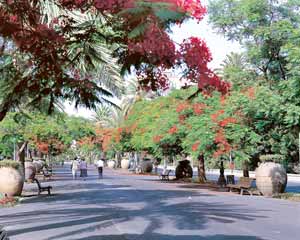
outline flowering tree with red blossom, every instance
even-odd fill
[[[250,156],[255,152],[255,147],[260,138],[252,129],[247,126],[247,120],[243,114],[242,115],[243,110],[239,108],[237,104],[232,102],[240,93],[235,93],[232,95],[221,96],[220,94],[215,92],[210,96],[203,94],[199,94],[191,103],[190,109],[186,109],[185,113],[187,117],[185,121],[186,130],[186,135],[183,141],[183,150],[198,159],[198,169],[199,181],[203,182],[206,181],[205,170],[205,162],[211,166],[216,167],[218,162],[221,158],[228,159],[230,152],[234,153],[236,163],[240,165],[240,163],[250,160]]]
[[[184,99],[195,91],[195,89],[180,91],[176,91],[168,96],[164,97],[160,97],[151,101],[146,100],[137,102],[128,116],[125,122],[125,126],[130,129],[131,137],[127,139],[127,144],[137,151],[146,151],[160,158],[170,156],[180,155],[182,153],[183,149],[181,145],[185,135],[185,128],[181,124],[181,120],[177,111],[178,109],[185,108],[185,105],[188,105]]]
[[[0,0],[0,38],[3,39],[0,54],[1,61],[5,63],[5,67],[0,69],[0,73],[6,76],[5,93],[1,96],[0,115],[1,121],[10,109],[21,104],[24,99],[29,100],[31,105],[37,105],[43,99],[48,99],[49,103],[48,113],[52,112],[56,99],[67,99],[75,102],[76,106],[81,104],[93,109],[97,102],[102,102],[99,93],[110,94],[90,76],[95,69],[95,61],[101,62],[103,67],[117,64],[103,61],[103,55],[113,55],[121,67],[121,74],[134,70],[139,80],[141,87],[148,90],[164,89],[168,87],[168,79],[163,72],[168,69],[182,69],[182,77],[197,84],[202,91],[218,90],[223,93],[227,92],[230,86],[221,80],[206,66],[212,59],[210,51],[203,40],[195,38],[186,39],[177,48],[168,34],[173,24],[181,24],[188,18],[193,18],[199,21],[203,18],[206,10],[199,0],[44,0]],[[50,5],[59,10],[57,14],[50,14],[44,9]],[[91,16],[81,23],[75,20],[79,14]],[[92,46],[98,49],[102,54],[95,55]]]
[[[233,93],[225,96],[217,92],[212,93],[208,95],[205,93],[200,94],[192,100],[188,100],[189,95],[197,90],[195,87],[189,89],[173,91],[169,96],[161,97],[151,101],[141,101],[136,103],[132,111],[125,122],[125,125],[134,127],[131,132],[131,137],[128,141],[132,148],[138,151],[146,150],[151,153],[159,157],[174,155],[188,154],[198,160],[199,178],[200,181],[206,181],[205,172],[205,164],[216,167],[221,158],[228,158],[230,152],[234,152],[236,164],[238,165],[244,161],[248,161],[250,157],[255,151],[256,144],[259,140],[258,136],[252,129],[247,126],[247,118],[242,114],[243,110],[239,108],[239,104],[235,102],[240,93]],[[246,95],[244,101],[251,101]]]

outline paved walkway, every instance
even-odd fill
[[[97,180],[95,171],[89,171],[90,175],[88,180],[84,180],[72,181],[68,168],[56,171],[56,175],[60,180],[51,182],[55,194],[51,196],[27,197],[22,204],[14,208],[0,209],[0,222],[9,232],[10,240],[68,240],[205,240],[293,240],[297,239],[300,223],[300,204],[288,201],[259,197],[242,196],[226,193],[215,193],[204,190],[186,188],[185,184],[163,183],[156,181],[157,177],[129,175],[105,169],[105,179]],[[26,185],[26,190],[35,189],[35,184]]]

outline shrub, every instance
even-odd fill
[[[284,160],[284,156],[279,154],[265,154],[267,155],[262,155],[258,158],[263,162],[270,162],[268,161],[279,163],[283,161]]]
[[[5,167],[10,167],[15,169],[19,169],[21,166],[19,162],[11,160],[4,160],[0,161],[0,168]]]

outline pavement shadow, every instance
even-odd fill
[[[222,202],[191,202],[189,198],[199,198],[210,195],[204,194],[197,192],[186,192],[178,190],[148,190],[126,189],[131,185],[103,185],[100,190],[98,184],[95,185],[91,184],[88,190],[67,193],[55,196],[56,197],[28,199],[26,211],[0,216],[0,224],[4,221],[7,225],[16,226],[22,226],[17,229],[9,231],[9,236],[17,236],[25,233],[29,233],[53,230],[54,234],[48,240],[60,239],[64,237],[74,236],[84,233],[88,234],[97,230],[109,227],[113,224],[120,224],[130,222],[137,218],[145,219],[149,223],[144,232],[154,237],[148,239],[181,239],[187,240],[200,239],[225,239],[217,236],[207,238],[183,236],[154,235],[152,234],[166,222],[171,222],[176,229],[189,230],[193,230],[206,229],[208,221],[213,221],[225,224],[231,224],[236,221],[250,221],[260,218],[266,218],[262,215],[259,215],[257,211],[246,206],[239,206],[235,204],[226,204]],[[80,239],[131,239],[117,235],[113,236],[98,236]],[[33,207],[42,200],[46,209]],[[66,229],[63,234],[55,234],[57,229]],[[226,239],[256,239],[255,237],[241,238],[231,238]],[[85,226],[92,223],[92,227]],[[147,238],[141,236],[143,240]]]
[[[113,235],[97,236],[93,236],[82,238],[77,238],[73,240],[132,240],[130,239],[135,240],[139,239],[144,240],[265,240],[263,239],[255,236],[235,235],[210,235],[206,236],[192,235],[187,236],[187,235],[182,236],[174,235],[153,234],[147,235],[142,235],[127,234],[123,235]]]
[[[150,240],[208,240],[229,239],[250,240],[261,239],[254,236],[214,235],[210,236],[172,235],[156,234],[165,223],[172,224],[172,229],[181,230],[197,230],[206,229],[211,221],[225,225],[240,221],[250,222],[260,218],[266,218],[265,211],[260,211],[255,208],[244,205],[240,205],[233,203],[225,203],[220,199],[209,200],[213,195],[196,191],[184,191],[180,189],[137,189],[129,184],[110,184],[92,181],[81,183],[58,182],[56,188],[60,192],[53,196],[34,197],[25,199],[20,208],[8,212],[4,215],[0,215],[0,223],[10,227],[8,232],[12,239],[22,237],[27,234],[40,236],[48,240],[64,239],[103,240],[129,240],[133,239]],[[130,229],[134,229],[139,221],[147,223],[141,235],[135,234],[115,234],[115,229],[111,230],[112,226],[125,224]],[[102,230],[107,230],[111,235],[100,236]],[[89,237],[76,238],[81,234]],[[43,232],[48,235],[44,237]]]

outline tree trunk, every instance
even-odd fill
[[[223,161],[221,161],[220,170],[220,175],[218,179],[218,185],[220,185],[222,187],[226,186],[226,181],[224,173],[224,168]]]
[[[248,163],[246,160],[243,164],[243,177],[249,177],[249,174]]]
[[[24,142],[17,144],[18,148],[17,155],[17,162],[18,160],[21,164],[23,173],[25,173],[25,153],[26,147],[28,142]]]
[[[134,164],[133,169],[136,169],[138,166],[138,154],[135,150],[134,155]]]
[[[121,166],[122,154],[119,152],[117,152],[116,156],[117,154],[117,168],[120,168]]]
[[[198,174],[199,182],[202,183],[206,182],[207,178],[206,180],[205,168],[204,155],[199,155],[198,158]]]
[[[164,156],[163,160],[164,158],[163,171],[166,172],[168,165],[167,156]]]

